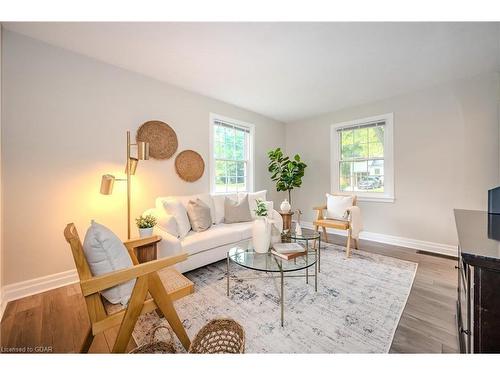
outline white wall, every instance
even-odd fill
[[[3,292],[3,287],[4,283],[3,280],[4,274],[3,269],[4,265],[3,258],[3,207],[2,174],[2,170],[1,166],[2,162],[2,152],[1,148],[2,130],[2,70],[3,72],[2,65],[2,26],[0,23],[0,321],[3,314],[4,309]]]
[[[294,192],[294,205],[302,209],[305,221],[313,221],[312,207],[324,201],[324,194],[330,190],[329,154],[330,150],[329,128],[331,124],[387,113],[394,112],[394,129],[395,203],[360,202],[366,231],[377,233],[450,245],[457,244],[452,208],[487,209],[487,190],[499,184],[499,166],[498,79],[496,74],[487,74],[407,94],[287,124],[286,147],[288,153],[299,153],[308,165],[302,188]]]
[[[256,166],[255,187],[268,189],[277,206],[283,196],[277,194],[267,172],[267,150],[284,145],[289,153],[299,152],[308,165],[302,189],[293,191],[294,206],[302,209],[305,220],[312,221],[312,206],[324,201],[324,193],[330,190],[329,159],[329,125],[336,123],[394,111],[395,185],[396,203],[361,203],[367,231],[453,245],[456,241],[452,208],[486,209],[486,190],[499,184],[500,164],[499,160],[498,79],[496,75],[484,75],[327,114],[285,125],[246,110],[184,90],[3,30],[2,122],[1,163],[4,201],[3,205],[3,281],[5,285],[72,269],[74,265],[62,233],[65,223],[75,222],[82,236],[92,217],[106,224],[124,238],[126,234],[125,209],[125,185],[117,183],[113,196],[103,196],[98,193],[101,173],[118,173],[123,170],[126,129],[134,131],[146,120],[159,119],[169,123],[178,134],[179,151],[190,148],[199,152],[208,164],[208,116],[213,112],[256,124]],[[208,165],[203,179],[191,184],[182,182],[174,172],[174,158],[167,161],[152,160],[141,163],[134,179],[132,215],[136,216],[152,204],[155,196],[168,194],[188,194],[209,190]]]
[[[255,189],[269,189],[272,198],[277,197],[267,171],[267,151],[274,147],[285,147],[285,128],[284,124],[222,102],[188,92],[160,82],[4,30],[4,71],[3,84],[4,96],[2,160],[5,201],[4,241],[5,247],[5,283],[9,284],[75,268],[69,248],[63,237],[63,229],[68,222],[75,222],[82,238],[92,217],[108,225],[123,239],[126,235],[125,184],[116,183],[112,197],[99,195],[100,178],[103,173],[118,173],[123,171],[125,159],[125,132],[128,128],[133,134],[143,122],[153,119],[163,120],[175,129],[179,141],[179,151],[192,148],[202,155],[206,164],[205,175],[196,183],[186,183],[180,180],[174,171],[174,158],[167,161],[149,160],[141,163],[133,182],[133,218],[154,204],[154,197],[169,194],[190,194],[209,190],[208,151],[209,112],[213,112],[255,124],[256,128]]]

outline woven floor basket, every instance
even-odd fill
[[[245,341],[245,335],[242,326],[232,319],[215,319],[206,324],[197,334],[190,346],[189,353],[204,354],[224,354],[231,353],[233,354],[244,353]]]
[[[152,329],[150,338],[149,342],[139,346],[131,351],[130,350],[130,354],[172,354],[176,353],[173,336],[171,329],[166,325],[160,325]],[[155,340],[155,336],[159,329],[163,329],[167,330],[170,337],[170,341],[159,341]]]

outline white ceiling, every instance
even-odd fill
[[[391,96],[447,81],[488,71],[500,71],[500,36],[498,23],[4,23],[6,28],[79,53],[254,111],[281,121],[287,122]]]

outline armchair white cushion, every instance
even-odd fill
[[[327,208],[326,212],[327,212],[326,218],[330,219],[345,220],[347,219],[347,209],[353,206],[353,200],[352,196],[347,196],[333,195],[326,193],[327,203]]]
[[[92,220],[91,225],[87,230],[83,244],[83,250],[93,276],[97,276],[128,268],[134,266],[128,252],[121,240],[108,228]],[[129,281],[106,290],[101,293],[107,301],[113,304],[121,303],[122,305],[126,305],[130,298],[133,289],[135,285],[135,279]]]

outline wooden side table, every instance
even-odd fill
[[[142,263],[158,259],[157,258],[157,243],[161,241],[161,236],[156,235],[154,236],[141,238],[133,241],[138,245],[134,248],[135,254],[139,263]]]
[[[157,272],[164,286],[172,300],[176,300],[188,295],[194,293],[194,283],[172,267],[169,267]],[[155,260],[157,259],[157,245],[161,240],[161,236],[155,235],[156,236],[147,237],[136,240],[133,243],[138,245],[134,248],[135,254],[139,263],[143,263]],[[161,313],[158,309],[157,311],[161,317]]]
[[[288,212],[278,211],[281,216],[283,220],[283,231],[285,234],[288,230],[288,233],[291,229],[292,217],[294,213],[293,211]]]

